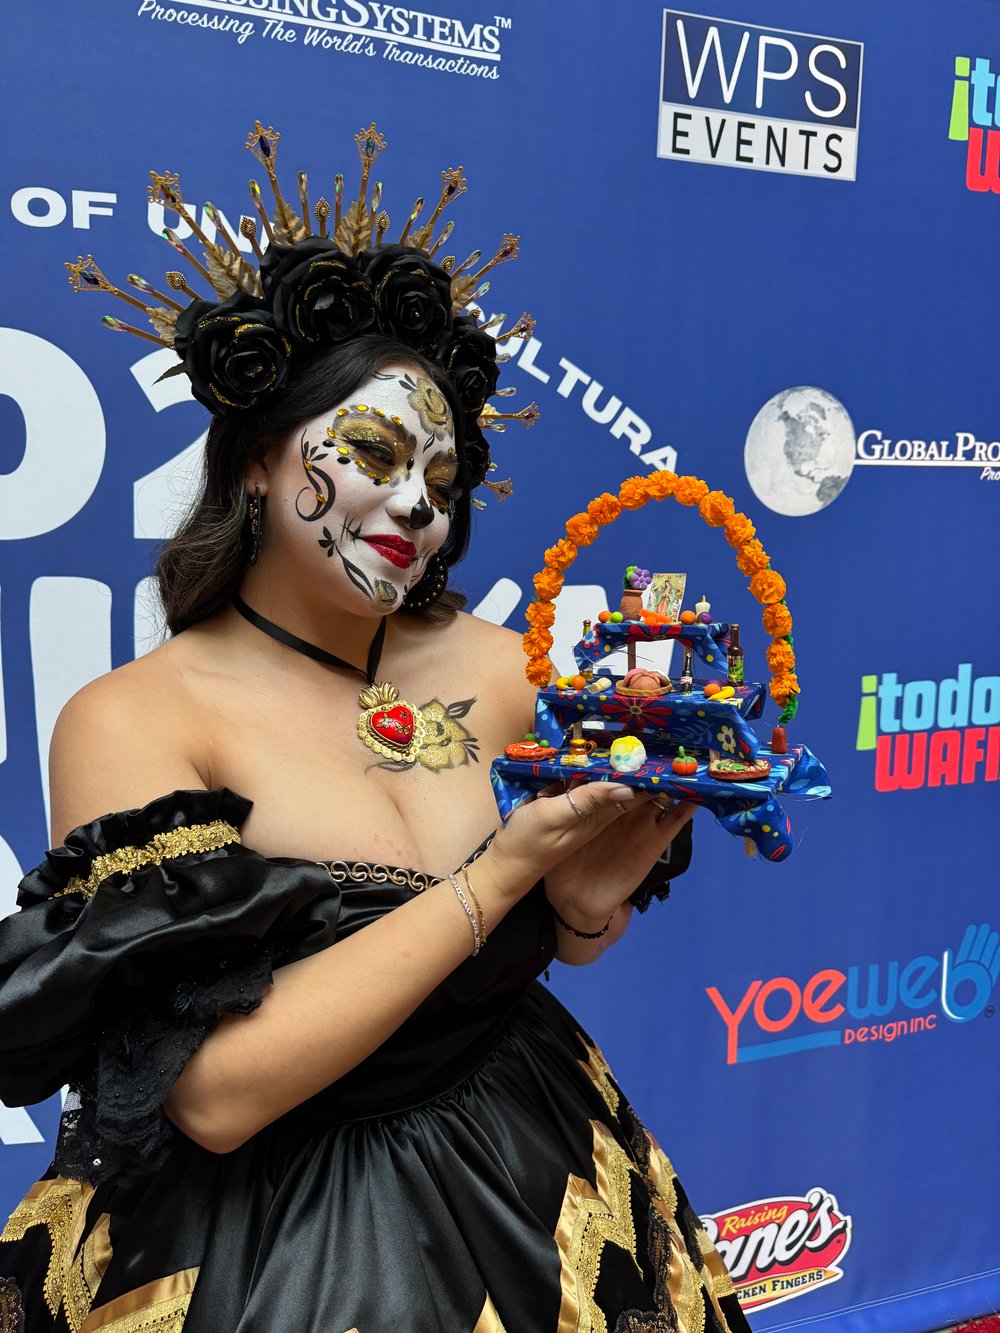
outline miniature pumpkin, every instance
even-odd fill
[[[678,752],[672,761],[672,773],[684,776],[691,776],[695,774],[697,770],[698,764],[697,760],[692,756],[687,755],[683,747],[679,747]]]

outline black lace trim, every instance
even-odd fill
[[[272,977],[270,952],[261,946],[237,965],[217,964],[210,974],[185,978],[162,990],[145,1011],[123,1021],[120,1014],[106,1017],[86,1077],[69,1092],[61,1120],[54,1162],[58,1174],[96,1186],[113,1177],[124,1182],[153,1172],[166,1162],[177,1132],[161,1109],[180,1072],[223,1013],[249,1013],[259,1006]]]

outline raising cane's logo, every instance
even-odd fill
[[[781,1303],[836,1281],[844,1275],[840,1265],[852,1239],[852,1219],[841,1211],[835,1195],[816,1186],[803,1197],[787,1196],[757,1200],[701,1219],[728,1269],[743,1310]]]

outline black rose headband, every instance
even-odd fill
[[[426,201],[418,198],[396,244],[382,244],[391,221],[381,206],[381,182],[368,195],[370,170],[387,143],[374,124],[354,136],[362,165],[358,197],[343,211],[343,175],[334,176],[334,208],[322,197],[310,211],[306,173],[297,175],[299,207],[294,210],[282,196],[274,167],[279,134],[257,122],[245,145],[263,166],[276,202],[272,215],[265,209],[257,181],[250,181],[250,196],[259,222],[244,216],[239,228],[258,264],[251,264],[211,203],[204,210],[214,234],[203,231],[182,199],[177,174],[150,172],[149,198],[183,218],[203,249],[202,263],[169,228],[163,235],[216,297],[208,300],[194,291],[181,271],[166,273],[169,292],[188,298],[186,305],[131,273],[128,284],[161,304],[152,306],[111,284],[90,255],[66,264],[73,289],[109,292],[148,315],[154,334],[106,315],[104,325],[173,349],[182,363],[169,373],[187,373],[194,397],[215,414],[250,409],[291,383],[304,354],[335,347],[368,332],[383,333],[437,363],[453,382],[464,412],[468,461],[473,485],[488,484],[501,499],[511,491],[510,483],[486,480],[493,468],[484,430],[502,431],[509,419],[531,427],[539,415],[534,403],[516,413],[501,413],[487,400],[509,395],[514,389],[496,390],[500,363],[509,357],[497,347],[511,337],[530,338],[535,321],[524,313],[511,328],[499,332],[504,316],[482,323],[476,302],[490,289],[485,274],[518,253],[518,237],[506,234],[492,259],[481,265],[478,249],[456,268],[454,255],[433,259],[452,234],[450,221],[434,236],[442,211],[468,187],[461,168],[443,171],[441,197],[426,223],[416,226]]]

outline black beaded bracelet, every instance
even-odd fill
[[[552,909],[554,918],[557,924],[575,937],[586,940],[593,940],[601,938],[608,932],[611,922],[614,917],[614,912],[608,921],[601,930],[591,933],[585,932],[578,930],[565,921],[553,907]]]

